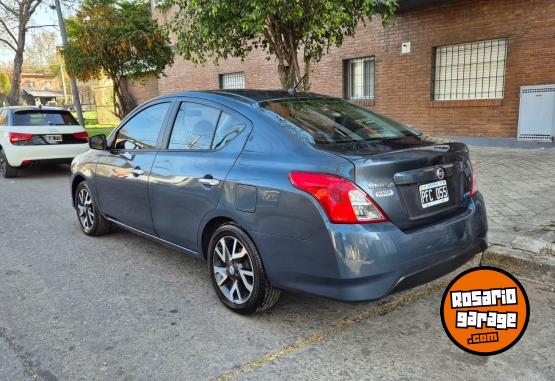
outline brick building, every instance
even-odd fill
[[[346,39],[342,47],[332,49],[314,68],[311,78],[311,91],[346,98],[411,125],[427,133],[438,135],[464,135],[498,137],[517,137],[521,86],[555,84],[555,0],[399,0],[397,22],[393,25],[383,29],[380,19],[373,19],[366,27],[360,24],[356,37]],[[275,62],[266,60],[264,51],[255,51],[243,63],[236,59],[221,62],[219,66],[209,64],[196,66],[180,58],[164,72],[168,77],[149,80],[145,86],[134,86],[133,91],[140,102],[157,95],[186,90],[238,87],[269,89],[280,87]]]
[[[42,73],[21,73],[21,87],[25,87],[31,89],[49,91],[59,91],[61,88],[61,84],[56,74]]]
[[[62,85],[56,74],[44,73],[21,73],[21,98],[24,103],[32,105],[39,104],[46,104],[57,99],[62,99],[64,95],[62,91]]]

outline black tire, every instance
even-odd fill
[[[112,229],[112,225],[99,211],[98,205],[86,181],[79,183],[75,192],[75,207],[79,223],[82,230],[86,235],[93,236],[100,236],[109,233]]]
[[[0,150],[0,172],[4,178],[15,178],[17,175],[18,170],[17,167],[14,167],[9,164],[5,155],[4,151],[1,147]]]
[[[235,312],[245,315],[264,311],[272,307],[277,301],[282,291],[271,286],[266,277],[261,257],[253,241],[241,228],[234,224],[229,223],[221,226],[214,232],[210,241],[207,258],[209,272],[212,284],[221,302]],[[231,255],[237,253],[242,256],[231,261]],[[247,252],[242,255],[243,250],[239,250],[240,246]],[[234,240],[238,241],[237,246],[233,245]],[[224,244],[228,251],[222,250]],[[252,272],[252,277],[246,274]],[[222,252],[226,260],[221,257]],[[253,287],[251,291],[247,286]],[[225,270],[225,278],[222,271]],[[249,279],[253,281],[249,285]],[[236,251],[232,250],[236,246]]]

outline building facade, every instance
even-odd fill
[[[64,93],[62,92],[61,83],[56,74],[42,73],[21,73],[21,92],[20,97],[23,102],[30,105],[47,104],[50,102],[56,102],[56,99],[61,99],[64,97]]]
[[[459,135],[493,137],[516,137],[519,113],[520,90],[522,86],[555,84],[555,0],[400,0],[396,23],[384,28],[379,18],[359,27],[355,38],[348,38],[340,48],[332,48],[315,67],[311,75],[311,91],[345,98],[401,121],[430,134],[439,135]],[[156,81],[150,80],[146,86],[137,86],[132,90],[139,102],[157,95],[180,91],[239,87],[269,89],[280,87],[275,60],[267,60],[264,51],[255,51],[243,62],[237,59],[222,61],[218,67],[212,64],[195,65],[180,58],[165,71],[166,76]]]
[[[56,74],[32,73],[21,73],[21,87],[37,90],[52,91],[60,91],[61,87],[61,83]]]

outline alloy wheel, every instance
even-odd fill
[[[94,208],[91,196],[88,190],[83,188],[79,191],[78,196],[77,203],[78,213],[79,219],[81,224],[85,230],[89,230],[93,227],[95,219]]]
[[[254,274],[253,267],[250,255],[243,244],[237,238],[230,236],[225,236],[220,239],[216,245],[213,252],[213,269],[215,278],[217,285],[225,297],[231,302],[235,304],[242,304],[246,302],[252,294],[254,286]]]

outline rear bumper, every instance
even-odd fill
[[[4,149],[8,162],[11,166],[18,167],[22,165],[24,161],[38,162],[47,161],[55,162],[56,161],[70,161],[76,156],[85,152],[90,148],[86,142],[85,144],[63,144],[38,146],[22,146],[6,145]]]
[[[327,233],[303,241],[281,240],[281,244],[274,242],[267,235],[261,248],[266,271],[270,281],[275,287],[307,293],[344,301],[354,302],[378,299],[384,297],[395,289],[407,288],[433,280],[459,267],[487,248],[487,219],[483,197],[479,194],[469,205],[465,212],[427,227],[409,232],[403,232],[391,223],[360,225],[347,225],[327,224]]]

